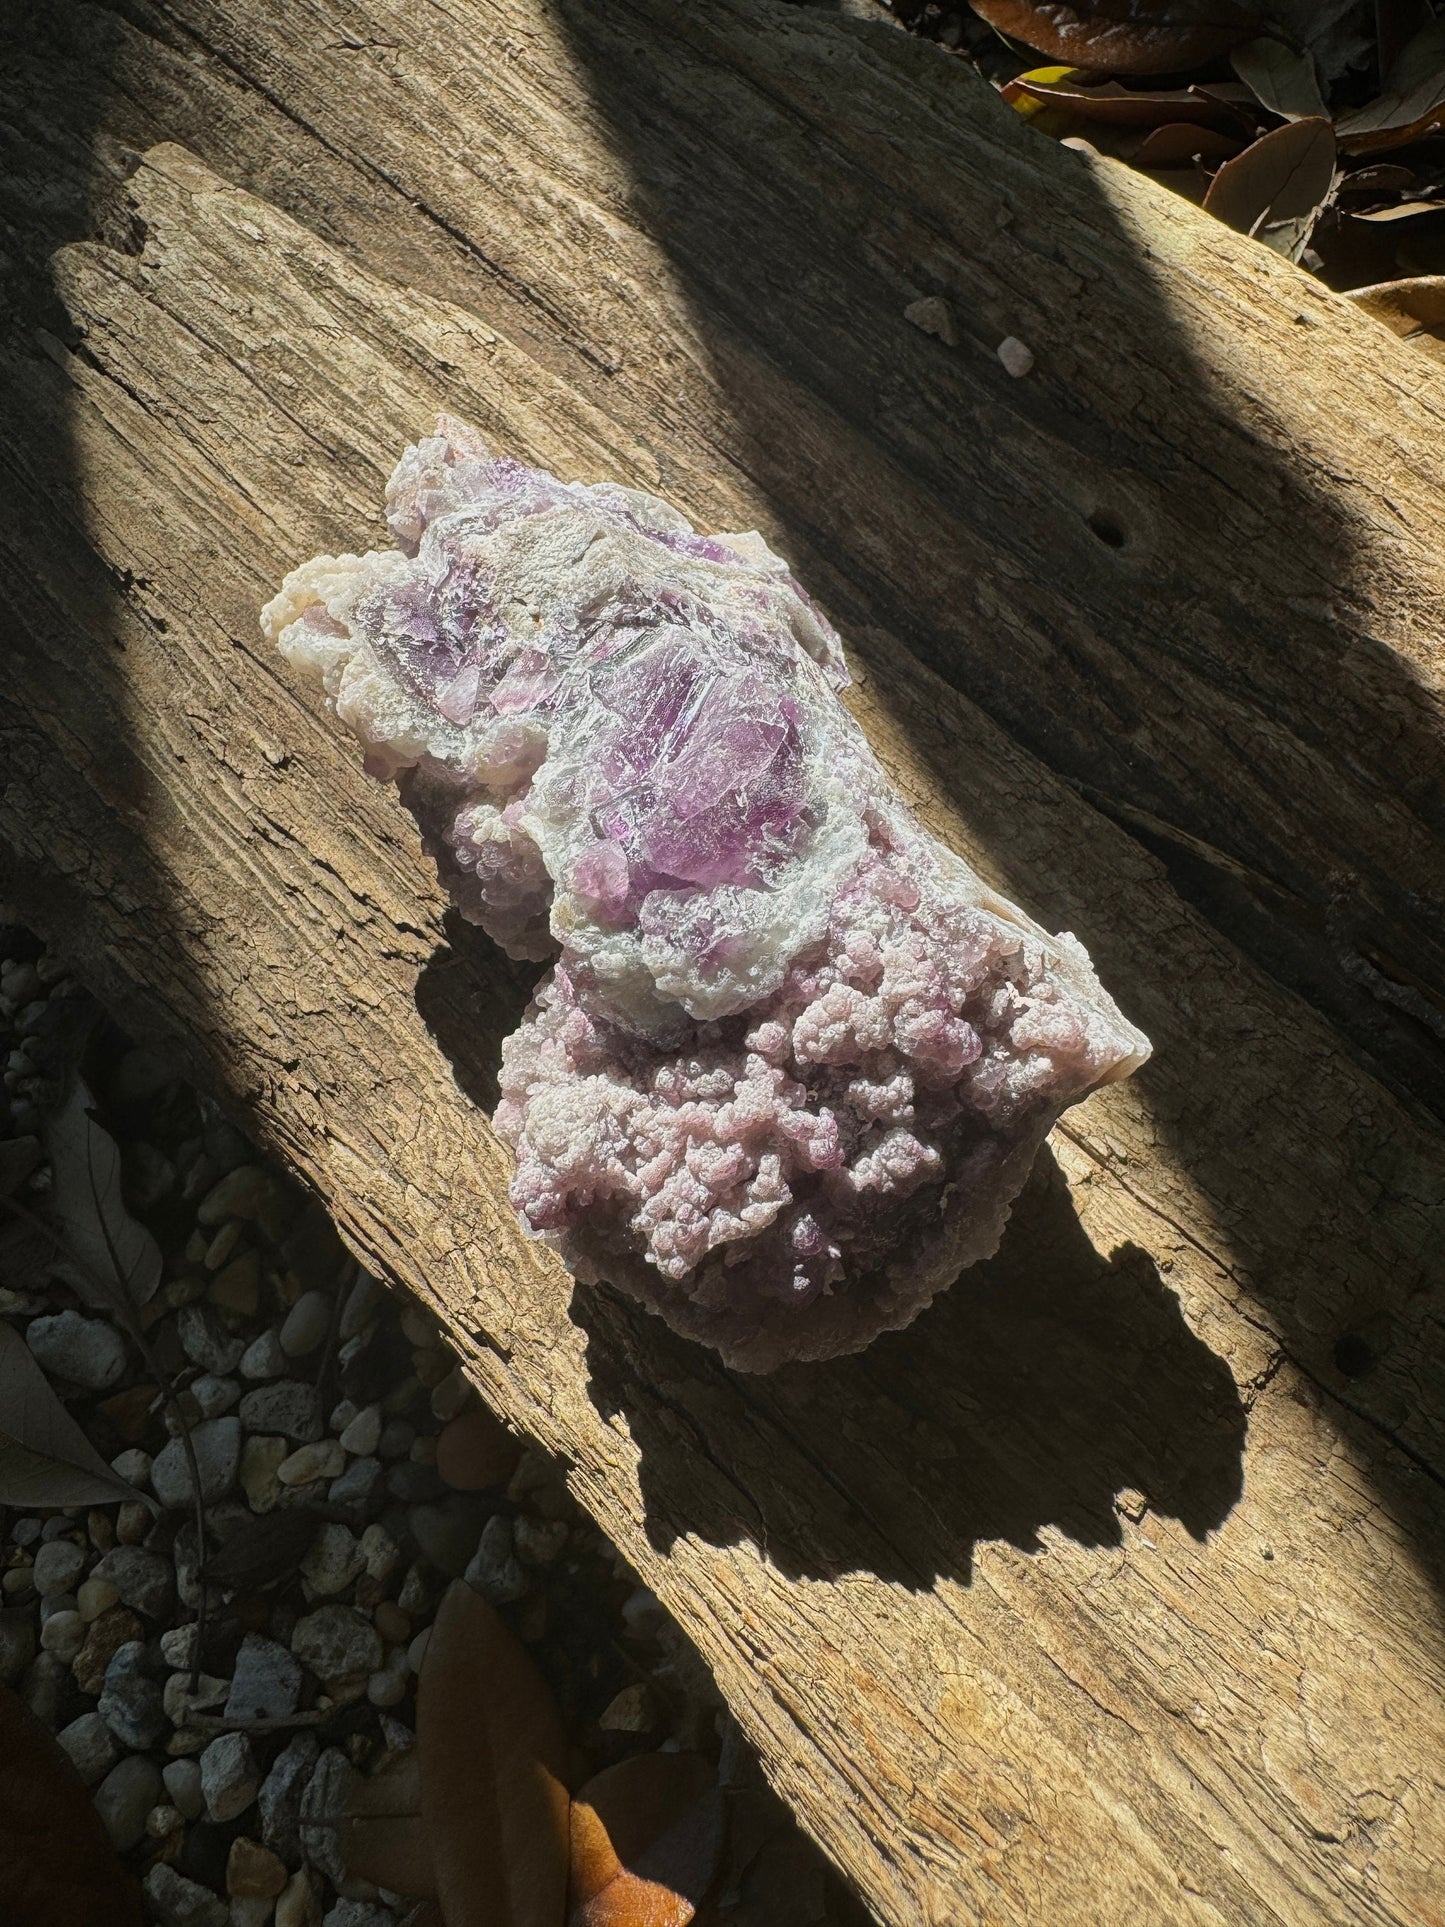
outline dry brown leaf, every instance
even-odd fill
[[[1290,122],[1272,131],[1220,168],[1203,203],[1206,209],[1239,231],[1252,235],[1295,260],[1307,243],[1317,215],[1329,196],[1334,176],[1336,152],[1333,132],[1327,120],[1315,118]]]
[[[573,1899],[567,1927],[696,1927],[721,1865],[725,1829],[723,1795],[715,1786],[702,1791],[662,1832],[647,1840],[648,1820],[662,1818],[668,1801],[664,1781],[654,1768],[638,1771],[635,1785],[624,1776],[608,1785],[609,1775],[600,1776],[583,1789],[573,1807]],[[613,1860],[617,1869],[604,1884],[594,1886]],[[687,1787],[678,1785],[670,1798],[680,1801]],[[695,1783],[701,1776],[689,1769]]]
[[[1380,98],[1338,120],[1336,127],[1340,145],[1352,153],[1384,150],[1418,138],[1445,122],[1445,18],[1437,18],[1409,41],[1388,76]]]
[[[529,1656],[497,1612],[461,1580],[445,1594],[428,1641],[418,1693],[418,1741],[422,1802],[440,1905],[448,1927],[560,1927],[565,1911],[568,1864],[567,1746],[560,1713]]]
[[[1183,71],[1215,56],[1259,29],[1258,11],[1231,0],[1076,0],[1071,6],[1052,0],[970,0],[975,12],[997,29],[1054,59],[1108,73],[1147,74]]]
[[[592,1899],[663,1835],[670,1831],[716,1782],[713,1768],[700,1755],[651,1753],[633,1756],[591,1778],[573,1798],[570,1823],[571,1847],[570,1904],[574,1909]]]
[[[0,1503],[28,1509],[116,1503],[146,1497],[108,1467],[61,1402],[21,1336],[9,1325],[0,1321]]]
[[[408,1897],[429,1900],[437,1899],[436,1873],[422,1809],[420,1765],[417,1747],[385,1760],[378,1772],[354,1782],[346,1813],[338,1831],[338,1849],[349,1874]]]
[[[1211,128],[1184,123],[1170,123],[1150,131],[1133,155],[1131,164],[1143,170],[1185,167],[1199,162],[1217,164],[1232,158],[1241,151],[1243,143],[1237,138]]]
[[[1378,208],[1356,211],[1352,218],[1378,224],[1384,224],[1427,216],[1445,214],[1445,202],[1415,200]]]
[[[1394,333],[1435,357],[1445,359],[1445,276],[1421,276],[1352,290],[1345,297],[1391,329]]]
[[[6,1927],[142,1927],[140,1889],[111,1846],[89,1794],[66,1753],[12,1690],[0,1685],[0,1890]]]
[[[1158,91],[1130,90],[1112,81],[1090,85],[1072,68],[1041,68],[1022,74],[1002,87],[1002,98],[1013,106],[1055,106],[1087,120],[1113,125],[1147,128],[1182,122],[1193,122],[1208,126],[1239,127],[1241,118],[1235,105],[1197,89]]]
[[[46,1125],[45,1146],[52,1165],[51,1216],[66,1250],[81,1262],[64,1266],[67,1275],[88,1303],[112,1305],[121,1299],[138,1308],[148,1302],[161,1282],[161,1252],[152,1234],[132,1217],[124,1204],[121,1159],[116,1142],[91,1115],[95,1099],[77,1076],[65,1100]]]
[[[1234,46],[1230,56],[1233,69],[1265,108],[1287,120],[1327,117],[1327,110],[1320,89],[1312,57],[1307,50],[1296,51],[1275,38],[1263,37]]]

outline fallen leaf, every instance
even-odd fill
[[[0,1882],[3,1886],[5,1927],[78,1927],[78,1923],[104,1923],[106,1927],[142,1927],[140,1889],[111,1846],[90,1795],[65,1752],[12,1689],[0,1685]]]
[[[1307,50],[1296,51],[1277,39],[1263,37],[1233,47],[1230,57],[1233,69],[1265,108],[1288,120],[1328,117],[1311,56]]]
[[[115,1141],[92,1117],[93,1098],[81,1079],[75,1078],[66,1099],[47,1124],[45,1144],[52,1166],[51,1217],[66,1246],[82,1263],[65,1267],[80,1294],[93,1304],[112,1303],[118,1293],[136,1307],[146,1304],[160,1283],[162,1267],[161,1251],[151,1233],[130,1216],[123,1201],[121,1158]]]
[[[716,1787],[695,1802],[669,1830],[633,1856],[606,1886],[570,1913],[567,1927],[694,1927],[721,1865],[724,1832],[723,1794]]]
[[[1002,96],[1009,104],[1033,113],[1043,106],[1062,107],[1083,118],[1118,126],[1155,127],[1168,123],[1189,122],[1220,126],[1239,125],[1239,115],[1235,106],[1196,89],[1160,91],[1130,90],[1113,81],[1095,85],[1082,84],[1075,69],[1041,68],[1022,74],[1002,87]]]
[[[1387,223],[1424,216],[1445,214],[1445,202],[1415,200],[1378,208],[1358,211],[1351,218],[1374,223]]]
[[[1445,331],[1445,275],[1417,277],[1355,289],[1348,292],[1346,298],[1391,329],[1394,333],[1435,357],[1445,359],[1445,340],[1438,331]]]
[[[1258,13],[1230,0],[1077,0],[1073,5],[1058,4],[1056,0],[971,0],[974,11],[998,30],[1054,59],[1101,71],[1131,74],[1169,73],[1193,67],[1227,50],[1232,44],[1258,30]]]
[[[1445,18],[1437,18],[1408,42],[1387,78],[1380,97],[1336,122],[1339,144],[1351,152],[1375,151],[1401,145],[1431,131],[1445,119]]]
[[[560,1714],[532,1660],[493,1607],[460,1580],[445,1595],[430,1634],[419,1683],[417,1739],[423,1811],[435,1870],[438,1900],[448,1927],[559,1927],[564,1911],[568,1869],[567,1744]]]
[[[1209,127],[1183,123],[1169,123],[1150,131],[1132,156],[1132,164],[1141,169],[1165,169],[1189,166],[1198,162],[1219,163],[1234,157],[1241,151],[1243,144],[1240,139]]]
[[[1317,118],[1289,122],[1266,135],[1219,169],[1204,202],[1205,209],[1238,230],[1256,237],[1275,250],[1295,260],[1307,244],[1316,218],[1329,195],[1334,176],[1336,153],[1334,135],[1328,121]]]
[[[701,1755],[650,1753],[632,1756],[591,1778],[573,1798],[570,1819],[570,1905],[574,1910],[590,1901],[681,1819],[715,1784],[715,1771]]]
[[[27,1509],[106,1504],[146,1498],[144,1494],[112,1471],[65,1408],[18,1332],[0,1321],[0,1503]]]
[[[296,1507],[245,1520],[220,1549],[201,1567],[201,1575],[206,1581],[228,1591],[264,1587],[291,1573],[310,1549],[322,1522],[320,1515],[305,1507]]]
[[[1343,175],[1337,192],[1341,196],[1402,190],[1414,184],[1416,177],[1415,170],[1397,164],[1377,163]]]
[[[354,1781],[346,1813],[338,1832],[338,1849],[349,1874],[411,1898],[434,1900],[438,1897],[435,1867],[422,1807],[419,1753],[416,1746],[384,1759],[378,1771]]]

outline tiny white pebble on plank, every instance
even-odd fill
[[[1020,378],[1030,373],[1035,365],[1035,357],[1026,344],[1015,336],[1009,336],[1000,342],[996,351],[998,358],[1009,375]]]

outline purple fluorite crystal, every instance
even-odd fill
[[[515,1208],[585,1278],[611,1280],[743,1369],[833,1355],[906,1323],[964,1266],[992,1252],[1038,1145],[1063,1108],[1146,1058],[1148,1041],[1121,1017],[1074,938],[1051,938],[922,830],[890,785],[836,692],[848,680],[837,637],[758,535],[703,537],[657,499],[613,485],[573,486],[489,452],[474,432],[443,416],[436,435],[407,450],[387,489],[395,550],[313,560],[291,574],[262,621],[284,653],[321,683],[377,775],[394,777],[455,902],[515,956],[556,959],[504,1055],[496,1127],[516,1149]]]

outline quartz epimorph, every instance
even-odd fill
[[[442,416],[436,433],[405,451],[386,492],[394,549],[313,560],[294,571],[262,615],[266,635],[320,684],[377,776],[394,778],[457,905],[515,956],[556,959],[504,1054],[496,1126],[515,1149],[514,1207],[585,1278],[612,1281],[746,1370],[852,1351],[909,1320],[965,1266],[991,1253],[1042,1138],[1066,1105],[1142,1063],[1150,1047],[1102,990],[1078,941],[1047,935],[921,828],[892,787],[836,692],[849,680],[837,636],[759,535],[704,536],[657,498],[612,484],[572,485],[489,451],[473,430]]]

